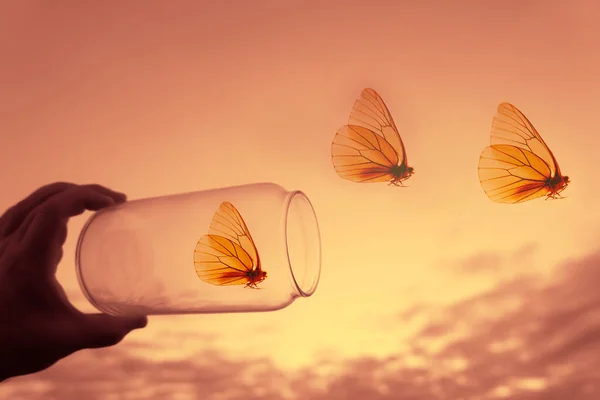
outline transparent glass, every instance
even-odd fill
[[[76,269],[80,285],[87,299],[99,310],[114,315],[149,315],[272,311],[286,307],[299,297],[310,297],[316,289],[320,278],[321,256],[319,227],[313,207],[306,195],[300,191],[287,191],[274,183],[258,183],[197,192],[134,200],[98,211],[89,218],[80,235],[76,251]],[[227,267],[240,265],[236,258],[248,263],[250,259],[239,254],[251,255],[250,242],[240,238],[241,246],[236,247],[229,241],[219,238],[212,240],[202,239],[213,246],[226,245],[238,256],[217,258],[206,254],[198,255],[198,242],[212,229],[213,219],[223,218],[215,215],[225,201],[233,205],[245,223],[255,247],[260,263],[260,270],[267,273],[262,281],[259,274],[240,272]],[[232,279],[215,280],[215,272],[204,273],[214,281],[206,283],[197,272],[198,259],[210,260],[220,267],[212,270],[219,274],[237,274],[237,284],[221,285],[227,280],[230,284]]]

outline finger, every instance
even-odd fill
[[[87,188],[110,197],[114,199],[117,203],[125,201],[127,198],[126,194],[121,192],[115,191],[104,186],[96,184],[86,184],[78,186],[82,188]]]
[[[56,195],[43,204],[37,207],[35,211],[27,217],[21,228],[18,238],[23,249],[28,249],[31,256],[46,258],[53,256],[49,253],[61,247],[66,237],[66,229],[69,218],[80,214],[87,210],[95,211],[116,204],[115,198],[96,191],[88,186],[78,186]]]
[[[118,343],[128,334],[135,329],[140,329],[147,326],[148,320],[146,316],[124,317],[98,313],[99,314],[84,314],[84,318],[81,324],[81,329],[79,329],[78,340],[80,348],[100,348],[114,345]]]
[[[56,202],[61,205],[65,203],[65,199],[74,198],[86,193],[93,195],[95,193],[103,195],[113,199],[115,203],[125,202],[127,196],[123,193],[114,191],[103,186],[95,184],[90,184],[86,185],[74,185],[60,193],[63,197],[56,199]],[[62,217],[67,219],[71,217],[82,213],[85,209],[77,211],[65,211],[68,213]],[[92,205],[86,209],[94,211],[105,207],[105,205],[93,206],[94,198],[91,198]],[[30,214],[25,220],[22,225],[27,225],[33,220],[34,216]],[[64,231],[60,232],[63,237],[60,243],[64,243],[67,234],[65,225]],[[103,196],[96,196],[97,198],[101,198]],[[112,205],[112,203],[108,203],[108,205]],[[42,205],[41,203],[38,207]],[[54,195],[58,196],[59,194]]]
[[[22,226],[16,237],[17,245],[17,250],[21,256],[25,258],[25,262],[18,264],[32,267],[36,274],[42,274],[47,277],[54,275],[63,256],[63,246],[66,240],[68,219],[59,217],[57,213],[47,214],[36,212],[31,215]]]
[[[27,197],[8,209],[0,218],[0,237],[6,237],[16,230],[31,211],[51,197],[69,188],[76,186],[75,184],[64,182],[57,182],[42,187],[33,192]]]
[[[41,187],[25,199],[9,209],[5,213],[0,219],[0,237],[5,237],[17,230],[27,217],[30,214],[39,206],[54,196],[70,189],[77,188],[86,188],[103,194],[112,198],[117,202],[121,202],[126,200],[126,195],[122,193],[114,191],[103,186],[97,184],[77,185],[72,183],[62,182],[57,182],[52,184]]]

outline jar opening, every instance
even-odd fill
[[[315,292],[320,278],[321,256],[320,234],[316,215],[310,201],[302,191],[294,191],[289,194],[286,204],[285,225],[285,237],[288,260],[295,288],[302,297],[309,297]]]

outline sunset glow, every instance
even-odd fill
[[[322,270],[316,293],[276,312],[150,317],[148,327],[134,332],[113,348],[81,351],[38,374],[16,378],[0,384],[0,399],[172,399],[451,400],[499,399],[590,400],[600,398],[600,322],[599,181],[596,164],[600,140],[597,111],[600,107],[599,2],[531,1],[480,2],[474,1],[242,1],[46,2],[33,0],[5,2],[0,5],[0,176],[4,189],[0,195],[2,212],[40,186],[55,181],[102,184],[135,199],[260,182],[273,182],[289,190],[303,190],[315,208],[321,234]],[[480,151],[490,144],[490,129],[499,103],[516,104],[534,124],[571,180],[562,200],[538,200],[508,205],[490,201],[477,179]],[[401,187],[342,180],[331,164],[331,142],[363,88],[375,87],[391,111],[416,173]],[[90,212],[72,220],[57,277],[78,309],[95,312],[79,288],[74,266],[76,240]],[[200,225],[198,240],[209,226]]]

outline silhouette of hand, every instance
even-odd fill
[[[104,314],[85,314],[76,309],[68,300],[64,291],[54,276],[62,254],[62,248],[67,236],[67,223],[69,218],[80,214],[86,210],[96,210],[125,201],[126,196],[98,185],[78,185],[59,182],[42,187],[8,210],[0,218],[0,382],[10,377],[38,372],[52,365],[61,359],[81,349],[111,346],[121,341],[131,330],[144,327],[147,323],[147,317],[117,317]]]

